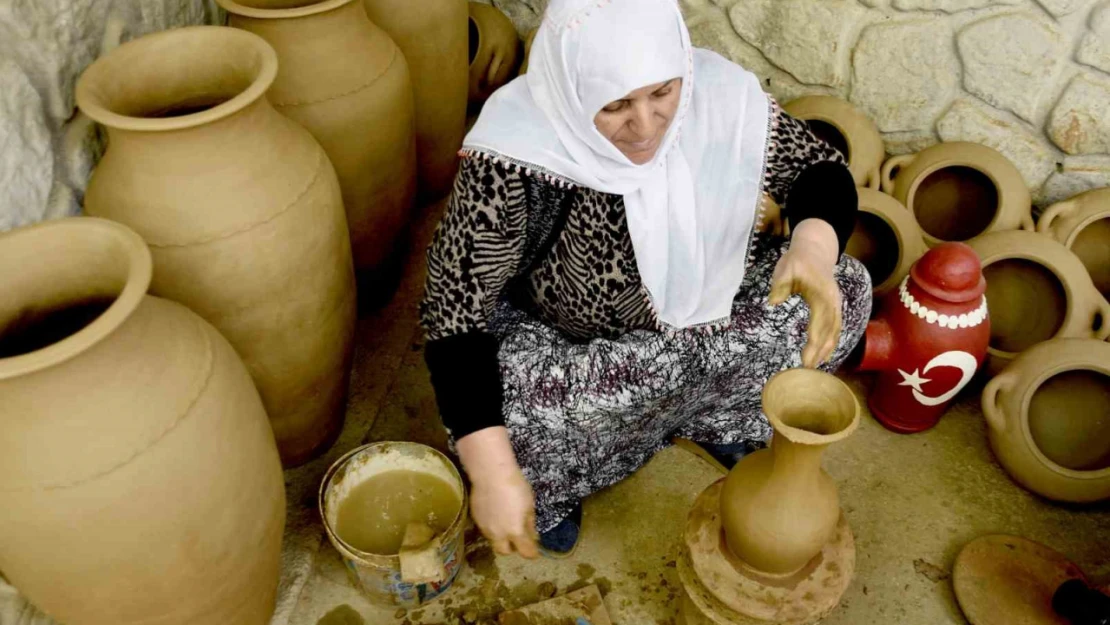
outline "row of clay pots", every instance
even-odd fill
[[[982,396],[992,445],[1001,463],[1020,484],[1044,496],[1061,501],[1086,502],[1110,498],[1110,342],[1110,221],[1110,188],[1091,191],[1046,209],[1034,231],[1029,190],[1014,166],[993,149],[966,143],[940,144],[914,155],[892,157],[879,168],[884,156],[877,128],[850,104],[833,98],[815,97],[788,103],[785,110],[802,119],[847,156],[860,193],[860,218],[846,251],[866,264],[874,279],[878,297],[896,287],[925,250],[947,240],[966,240],[979,256],[987,284],[986,296],[991,316],[991,337],[985,369],[993,378]],[[875,192],[878,182],[889,195]]]

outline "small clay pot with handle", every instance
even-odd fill
[[[980,257],[987,283],[986,298],[992,322],[987,368],[989,375],[996,375],[1019,354],[1039,343],[1056,338],[1084,338],[1102,340],[1110,339],[1110,304],[1095,288],[1082,263],[1070,250],[1050,238],[1026,231],[992,232],[968,243]]]
[[[882,169],[882,190],[904,204],[916,218],[930,247],[949,241],[968,241],[987,232],[1034,228],[1031,212],[1031,196],[1027,185],[1016,167],[1000,153],[986,146],[963,142],[940,143],[914,155],[897,156],[887,160]]]
[[[881,192],[861,187],[858,191],[859,199],[859,211],[855,228],[846,246],[846,253],[862,262],[870,273],[874,287],[874,296],[878,298],[896,288],[909,273],[912,265],[928,251],[919,227],[911,214],[896,200]]]
[[[1059,339],[1040,344],[1025,352],[984,388],[981,407],[987,420],[991,445],[1000,463],[1019,484],[1036,493],[1053,500],[1068,502],[1092,502],[1110,498],[1110,344],[1092,339]]]
[[[1086,267],[1095,285],[1104,297],[1110,298],[1110,187],[1087,192],[1049,207],[1038,222],[1038,231],[1051,237],[1068,247],[1077,255]]]
[[[849,167],[857,186],[878,190],[880,186],[880,169],[886,154],[884,143],[877,127],[863,112],[849,102],[832,96],[806,96],[784,104],[783,109],[793,117],[805,121],[816,135],[840,151],[849,160]]]

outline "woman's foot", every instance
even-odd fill
[[[565,558],[570,556],[577,547],[581,527],[583,512],[582,504],[578,504],[572,511],[570,515],[549,531],[542,533],[540,537],[540,544],[542,552],[545,556],[552,558]]]

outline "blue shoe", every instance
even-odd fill
[[[719,445],[721,444],[698,443],[698,445],[724,467],[729,472],[741,459],[757,450],[762,449],[764,445],[754,442],[746,441],[738,443]]]
[[[568,517],[564,519],[555,527],[540,535],[540,546],[543,553],[546,557],[559,559],[569,557],[575,550],[578,543],[583,513],[582,505],[578,504],[572,511]]]

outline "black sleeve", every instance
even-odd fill
[[[498,356],[498,342],[495,336],[487,332],[475,331],[432,341],[426,345],[425,355],[441,418],[456,440],[482,429],[504,425],[502,413],[503,395]]]
[[[844,155],[814,134],[806,123],[787,114],[772,100],[771,104],[772,126],[767,163],[767,192],[782,208],[785,216],[793,225],[810,218],[821,219],[830,224],[837,234],[839,247],[842,254],[854,228],[858,206],[858,193]]]

